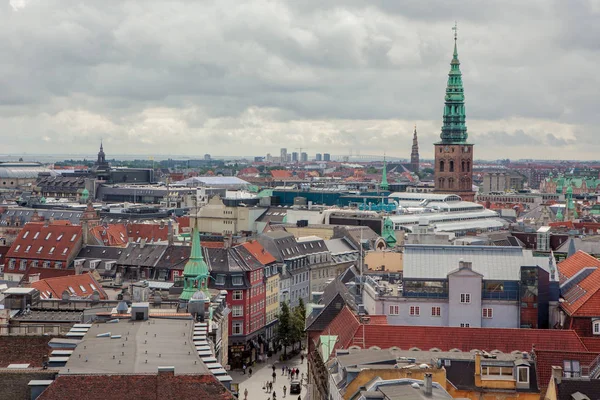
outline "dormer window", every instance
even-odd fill
[[[34,240],[38,238],[39,236],[39,232],[36,232],[33,238]]]
[[[18,252],[21,246],[19,245],[17,245],[15,249],[15,252]]]
[[[600,320],[595,320],[597,321],[593,321],[592,331],[594,335],[600,335]]]
[[[239,276],[233,276],[232,279],[232,284],[235,285],[243,285],[243,277],[238,275]]]
[[[26,253],[29,252],[30,248],[31,250],[31,245],[28,245],[25,250]]]
[[[27,238],[29,234],[29,231],[25,231],[24,236],[23,234],[23,238]]]
[[[62,253],[64,255],[66,255],[69,249],[68,247],[64,249]]]
[[[75,241],[75,240],[77,236],[77,234],[73,234],[70,241],[72,242]]]
[[[49,250],[49,254],[53,254],[55,249],[55,247],[51,247],[50,252]]]
[[[57,238],[56,240],[58,241],[62,239],[61,238],[63,237],[63,234],[60,234]]]
[[[52,233],[50,231],[50,234],[49,232],[45,238],[45,240],[49,240],[49,238],[50,238]]]

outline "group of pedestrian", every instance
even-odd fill
[[[290,380],[294,379],[294,378],[298,379],[300,372],[298,368],[288,368],[287,371],[288,376]]]
[[[244,363],[242,368],[244,376],[246,373],[247,367],[248,366]],[[252,367],[248,368],[248,373],[251,378],[252,374],[252,368],[250,368]]]

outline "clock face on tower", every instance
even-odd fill
[[[449,152],[449,148],[447,145],[444,149],[445,152]]]

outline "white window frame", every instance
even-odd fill
[[[461,323],[460,326],[462,328],[468,328],[470,327],[470,323]]]
[[[581,377],[582,370],[581,369],[581,364],[579,360],[563,360],[563,376],[569,378],[577,378]]]
[[[470,304],[471,302],[471,294],[469,293],[461,293],[460,296],[460,303],[463,304]]]
[[[492,319],[493,317],[493,309],[491,308],[482,308],[482,318],[488,319]]]
[[[397,305],[390,305],[389,308],[389,315],[399,315],[399,306]]]
[[[441,317],[441,307],[437,306],[432,306],[431,312],[431,316],[436,317]]]
[[[232,321],[232,330],[231,334],[234,335],[243,335],[244,333],[244,325],[243,321]],[[236,327],[239,328],[239,332],[236,332]]]
[[[410,306],[409,311],[410,316],[412,316],[416,317],[420,316],[420,306]]]
[[[243,284],[243,276],[239,275],[233,275],[232,278],[232,285],[237,286],[242,286]],[[236,283],[238,279],[239,279],[239,283]]]
[[[232,317],[243,317],[244,313],[244,307],[241,305],[235,305],[233,306],[232,307]]]
[[[232,294],[232,299],[235,300],[243,300],[243,291],[241,290],[234,290]]]
[[[519,366],[518,365],[516,372],[516,377],[517,383],[525,384],[529,384],[530,382],[530,378],[529,373],[530,375],[530,371],[529,367]],[[526,380],[521,380],[520,377],[520,372],[521,370],[525,370],[526,372]]]
[[[600,335],[600,320],[597,320],[592,322],[592,331],[593,335]]]

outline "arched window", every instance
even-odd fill
[[[449,172],[454,172],[454,162],[455,161],[451,160],[449,162]]]
[[[439,170],[440,172],[444,172],[445,167],[444,162],[444,160],[440,160],[439,166]]]
[[[464,160],[463,159],[462,164],[461,172],[465,172],[466,168],[466,164]]]
[[[438,183],[440,189],[444,189],[444,178],[439,178]]]
[[[453,178],[449,178],[448,181],[448,187],[449,189],[453,189],[454,187],[454,180]]]
[[[471,168],[471,166],[470,161],[467,161],[467,172],[470,172]]]

